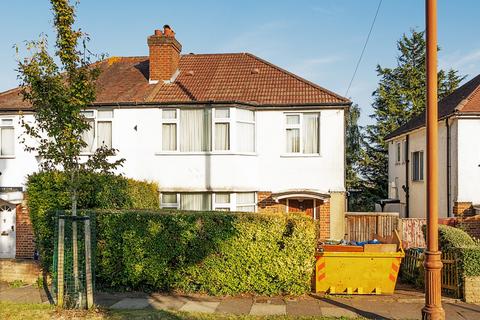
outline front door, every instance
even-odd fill
[[[309,216],[313,218],[314,218],[314,200],[312,199],[288,199],[288,211],[291,212],[304,212]]]
[[[0,205],[0,258],[15,258],[15,252],[16,234],[15,230],[16,226],[16,213],[15,206],[3,204],[4,205]]]

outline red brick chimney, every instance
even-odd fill
[[[163,31],[159,30],[155,30],[154,34],[148,37],[147,41],[149,48],[149,83],[156,83],[159,81],[166,81],[170,80],[177,70],[179,62],[181,49],[181,44],[176,40],[174,31],[166,24]]]

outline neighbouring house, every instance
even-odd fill
[[[480,208],[476,209],[480,200],[480,76],[479,74],[439,102],[438,107],[439,126],[438,131],[439,138],[438,142],[439,152],[438,172],[439,178],[439,216],[443,218],[460,215],[471,215],[479,212]],[[399,200],[399,204],[390,204],[385,207],[385,211],[398,211],[402,217],[426,217],[426,144],[425,113],[422,113],[391,133],[385,138],[388,143],[388,154],[389,198]]]
[[[97,101],[83,113],[91,121],[92,127],[83,137],[88,143],[85,156],[102,144],[113,146],[126,161],[118,172],[132,178],[159,182],[161,207],[191,210],[205,210],[303,212],[320,221],[321,237],[342,239],[345,202],[344,164],[345,160],[345,114],[351,104],[349,100],[248,53],[218,54],[181,54],[181,45],[171,27],[165,26],[163,30],[156,30],[148,39],[149,56],[135,57],[112,57],[99,63],[102,71],[97,83]],[[0,121],[1,139],[0,162],[0,197],[5,201],[1,214],[10,216],[1,227],[9,236],[1,237],[0,257],[30,255],[32,250],[19,243],[20,227],[26,210],[23,194],[26,175],[38,170],[38,159],[32,154],[25,151],[19,139],[22,129],[19,123],[19,110],[28,119],[33,119],[31,107],[21,99],[20,88],[0,93]]]

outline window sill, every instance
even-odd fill
[[[412,180],[412,183],[422,183],[425,181],[423,180]]]
[[[289,158],[317,158],[322,156],[319,154],[311,154],[293,153],[288,153],[284,154],[281,154],[280,157]]]
[[[255,156],[259,155],[257,153],[243,152],[222,152],[218,151],[206,152],[176,152],[172,151],[174,152],[156,152],[155,155],[158,156],[204,156],[209,155],[207,156],[216,155],[230,155],[249,156]]]
[[[15,155],[0,155],[0,159],[14,159],[16,158]]]

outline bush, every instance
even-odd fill
[[[456,253],[459,260],[460,265],[459,265],[461,276],[480,276],[480,246],[468,246],[454,249]]]
[[[142,290],[200,292],[216,295],[247,293],[268,294],[302,294],[310,291],[311,276],[313,271],[315,246],[315,226],[313,221],[305,216],[293,215],[212,212],[130,211],[103,211],[95,212],[97,229],[97,267],[96,272],[99,283],[109,287]]]
[[[47,271],[50,267],[52,262],[53,239],[55,227],[55,218],[56,210],[71,209],[71,201],[68,189],[68,180],[63,172],[39,172],[29,176],[27,180],[27,199],[30,215],[35,236],[36,245],[41,257],[42,265]],[[83,173],[80,177],[80,185],[78,195],[78,208],[88,209],[93,208],[111,209],[134,208],[144,208],[155,209],[159,207],[158,188],[156,184],[128,179],[118,175],[91,173]]]
[[[469,246],[475,246],[476,242],[472,238],[472,237],[462,230],[458,228],[453,227],[444,225],[439,225],[438,230],[439,244],[440,250],[446,251],[455,248]],[[426,239],[426,224],[421,228]]]

